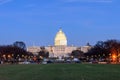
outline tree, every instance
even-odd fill
[[[13,43],[13,46],[19,47],[20,48],[26,50],[26,46],[24,42],[20,41],[17,41]]]
[[[108,40],[106,41],[98,41],[94,47],[88,52],[84,55],[89,56],[93,56],[93,58],[105,58],[105,59],[110,57],[110,56],[114,55],[118,56],[120,53],[120,41],[118,40]]]
[[[47,58],[49,57],[49,52],[44,48],[46,47],[41,47],[41,51],[38,53],[38,57]]]
[[[71,56],[75,57],[76,58],[82,58],[83,56],[83,52],[80,50],[73,50],[71,54]]]
[[[120,59],[119,54],[120,56],[120,41],[118,40],[109,40],[105,42],[106,46],[104,47],[107,48],[109,50],[110,54],[110,55],[116,62]]]
[[[6,45],[8,46],[0,46],[0,58],[4,58],[3,59],[8,61],[10,59],[18,60],[20,58],[24,58],[24,56],[29,56],[29,53],[27,51],[16,46],[10,45]]]

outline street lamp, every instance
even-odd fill
[[[117,57],[114,53],[112,56],[113,62],[116,62]]]

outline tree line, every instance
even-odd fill
[[[32,53],[27,51],[26,44],[24,42],[20,41],[17,41],[15,42],[11,45],[1,45],[0,48],[0,61],[9,62],[13,62],[11,63],[16,62],[23,61],[27,60],[34,59],[34,57],[36,57],[36,60],[39,60],[41,58],[45,58],[43,57],[48,58],[49,56],[49,52],[46,51],[44,47],[41,47],[41,51],[37,53],[39,54],[36,56],[33,55]]]
[[[120,61],[120,41],[118,40],[112,39],[114,40],[99,41],[93,46],[91,46],[91,49],[87,52],[86,53],[82,52],[80,48],[79,48],[76,50],[73,51],[68,55],[72,58],[79,58],[81,60],[89,61],[93,60],[100,61],[116,61],[116,62]],[[23,60],[27,59],[25,60],[33,59],[34,57],[34,55],[32,53],[28,52],[27,53],[27,49],[25,43],[21,41],[17,41],[15,42],[11,45],[6,45],[0,46],[0,60],[8,61],[12,60],[13,61],[19,61],[19,59],[25,59]],[[39,54],[35,56],[36,58],[38,61],[44,58],[49,58],[49,52],[44,48],[46,47],[40,47],[41,50],[37,53]]]
[[[92,47],[87,53],[84,53],[79,50],[76,50],[71,53],[71,57],[72,56],[80,58],[84,58],[89,61],[89,60],[93,59],[91,60],[97,60],[101,61],[99,60],[103,61],[101,60],[106,61],[118,61],[116,62],[120,61],[120,41],[119,40],[111,39],[113,40],[99,41],[93,46]]]

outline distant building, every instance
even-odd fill
[[[68,46],[67,43],[67,38],[65,34],[62,30],[61,28],[57,33],[55,37],[54,44],[54,46],[46,46],[45,48],[49,53],[49,57],[64,57],[62,56],[67,57],[69,57],[69,55],[73,50],[77,50],[79,48],[75,46]],[[28,51],[34,53],[32,54],[36,54],[41,50],[40,47],[34,46],[32,47],[28,47],[27,51],[28,49]],[[83,51],[84,53],[87,52],[90,48],[91,50],[91,46],[89,45],[85,45],[87,46],[80,47],[81,51]]]
[[[88,42],[86,46],[82,46],[81,48],[81,52],[82,51],[85,53],[89,51],[92,47]]]
[[[57,33],[55,37],[54,46],[49,46],[45,48],[49,51],[50,55],[50,57],[63,57],[61,56],[67,57],[70,55],[68,54],[72,52],[72,51],[77,49],[77,47],[71,46],[67,46],[67,38],[65,34],[62,30],[61,28]]]
[[[40,50],[42,49],[38,46],[31,46],[33,47],[29,47],[28,46],[27,51],[33,53],[34,55],[38,55],[38,52],[42,51]]]

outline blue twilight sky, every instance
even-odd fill
[[[60,27],[62,27],[63,31],[65,32],[68,39],[68,44],[71,45],[73,44],[79,46],[86,45],[87,42],[90,42],[93,46],[97,41],[101,40],[114,39],[119,39],[120,41],[120,0],[0,0],[0,45],[12,44],[13,42],[18,41],[24,41],[27,45],[28,46],[35,45],[40,46],[53,45],[54,43],[54,38],[56,34]]]

